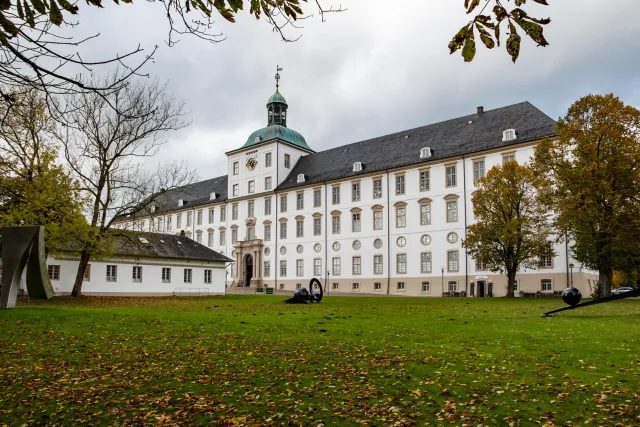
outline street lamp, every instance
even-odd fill
[[[569,264],[570,272],[570,283],[572,288],[573,288],[573,284],[572,269],[574,268],[574,264],[572,263]]]
[[[442,277],[441,282],[442,292],[442,296],[444,296],[444,270],[445,270],[444,266],[441,266]]]

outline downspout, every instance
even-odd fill
[[[569,261],[568,242],[567,235],[565,232],[565,249],[566,257],[565,255],[566,261],[565,259],[566,267],[565,266],[566,274],[567,288],[571,287],[570,286],[570,282],[569,275],[570,274],[569,269]]]
[[[390,196],[389,175],[389,171],[386,172],[387,178],[387,217],[388,221],[387,232],[387,247],[388,257],[387,255],[388,263],[387,274],[388,278],[387,283],[387,295],[391,294],[390,293],[391,268],[391,260],[390,256],[391,252],[390,220],[391,215],[390,202]]]
[[[463,172],[463,195],[464,217],[464,233],[463,231],[464,238],[466,241],[467,229],[467,203],[466,180],[466,165],[464,155],[462,156]],[[465,260],[465,296],[468,296],[468,255],[467,250],[468,249],[464,248]]]

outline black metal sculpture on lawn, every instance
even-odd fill
[[[563,301],[570,306],[550,311],[544,314],[543,317],[549,316],[556,313],[568,310],[614,301],[632,297],[636,297],[640,296],[640,287],[636,287],[631,291],[625,292],[615,295],[613,295],[599,299],[589,301],[579,304],[579,302],[582,296],[579,290],[575,288],[568,288],[563,291],[562,296]]]
[[[309,291],[305,287],[296,290],[293,297],[285,301],[285,303],[294,304],[307,304],[316,302],[317,303],[321,302],[323,295],[323,289],[321,284],[319,280],[315,278],[312,278],[309,285]]]

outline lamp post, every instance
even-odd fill
[[[442,277],[441,282],[442,292],[442,296],[444,296],[444,266],[441,266]]]
[[[570,283],[572,289],[573,287],[573,283],[572,270],[574,266],[574,264],[572,263],[569,264],[570,272]]]

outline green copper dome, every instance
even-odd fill
[[[306,150],[312,151],[301,134],[296,131],[281,125],[271,125],[258,130],[252,133],[242,148],[246,148],[251,146],[256,145],[269,141],[277,139],[284,141],[302,148]]]
[[[267,104],[279,102],[278,103],[288,104],[287,103],[284,97],[279,93],[278,88],[275,93],[270,97]]]

